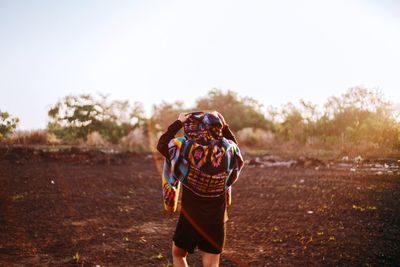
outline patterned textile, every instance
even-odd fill
[[[219,113],[215,112],[210,113],[198,112],[193,112],[188,119],[184,122],[184,131],[185,135],[184,135],[187,139],[191,139],[199,143],[204,145],[213,140],[221,137],[221,132],[223,125],[222,121],[221,121]]]
[[[184,136],[177,138],[171,140],[168,145],[170,157],[164,161],[162,180],[163,184],[163,188],[164,206],[165,210],[172,212],[176,210],[180,186],[181,184],[189,189],[196,194],[203,197],[215,197],[219,196],[227,191],[230,192],[230,186],[236,181],[243,166],[243,158],[237,145],[232,141],[222,137],[221,132],[223,125],[218,113],[211,113],[197,112],[191,114],[184,124]]]

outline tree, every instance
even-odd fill
[[[191,110],[184,107],[184,103],[180,101],[177,101],[170,103],[164,101],[158,105],[154,105],[153,107],[152,114],[150,121],[156,131],[165,131],[170,124],[177,119],[179,114],[182,112],[188,112]]]
[[[13,133],[17,126],[19,122],[19,118],[15,117],[12,117],[9,113],[5,112],[2,112],[0,109],[0,141],[1,141],[6,138],[11,134]]]
[[[141,103],[135,102],[132,107],[128,101],[109,101],[106,95],[100,95],[97,99],[90,95],[80,95],[76,96],[70,95],[65,97],[49,109],[48,114],[51,120],[48,125],[48,130],[63,140],[73,140],[86,137],[89,133],[96,131],[108,141],[115,143],[123,136],[127,135],[130,131],[142,125],[144,120],[143,109]]]
[[[398,122],[398,111],[393,104],[385,99],[383,95],[379,91],[375,91],[360,87],[349,88],[343,95],[330,97],[324,105],[324,109],[321,113],[317,106],[309,102],[300,99],[300,105],[296,106],[290,103],[284,105],[281,109],[269,108],[268,113],[274,124],[274,132],[282,141],[295,141],[302,144],[311,143],[330,145],[336,147],[356,149],[357,146],[361,146],[377,147],[385,149],[400,148],[400,126]]]
[[[325,115],[327,134],[335,136],[347,141],[357,143],[361,141],[366,141],[375,143],[379,145],[388,145],[388,141],[394,146],[398,145],[398,124],[395,118],[395,110],[394,106],[391,102],[386,100],[381,92],[375,91],[360,87],[355,87],[347,90],[344,94],[339,97],[330,97],[325,105]],[[397,140],[396,144],[392,143]]]
[[[257,101],[249,97],[240,97],[234,92],[229,90],[225,92],[218,89],[212,89],[207,94],[207,95],[198,99],[195,106],[195,110],[216,110],[221,113],[229,124],[232,130],[237,131],[248,127],[269,130],[272,128],[271,122],[266,119],[261,111],[262,105]]]
[[[282,107],[281,115],[283,120],[278,129],[278,133],[284,140],[291,141],[295,140],[300,141],[303,143],[305,138],[304,135],[305,124],[305,120],[301,111],[301,110],[290,102]]]

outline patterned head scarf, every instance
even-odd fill
[[[221,119],[222,114],[221,116],[218,112],[215,111],[211,112],[192,112],[185,122],[183,126],[184,130],[184,134],[186,138],[196,141],[197,143],[205,145],[206,144],[213,140],[222,138],[222,134],[223,122]]]

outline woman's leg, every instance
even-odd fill
[[[208,253],[203,251],[202,253],[202,257],[203,267],[218,267],[219,265],[220,258],[220,254],[218,254]]]
[[[173,263],[173,267],[188,267],[187,260],[186,262],[186,257],[188,254],[188,252],[183,249],[176,246],[173,241],[172,246],[172,251]]]

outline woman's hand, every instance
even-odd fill
[[[180,113],[178,117],[178,121],[179,120],[183,123],[185,122],[190,115],[191,114],[184,113]]]

